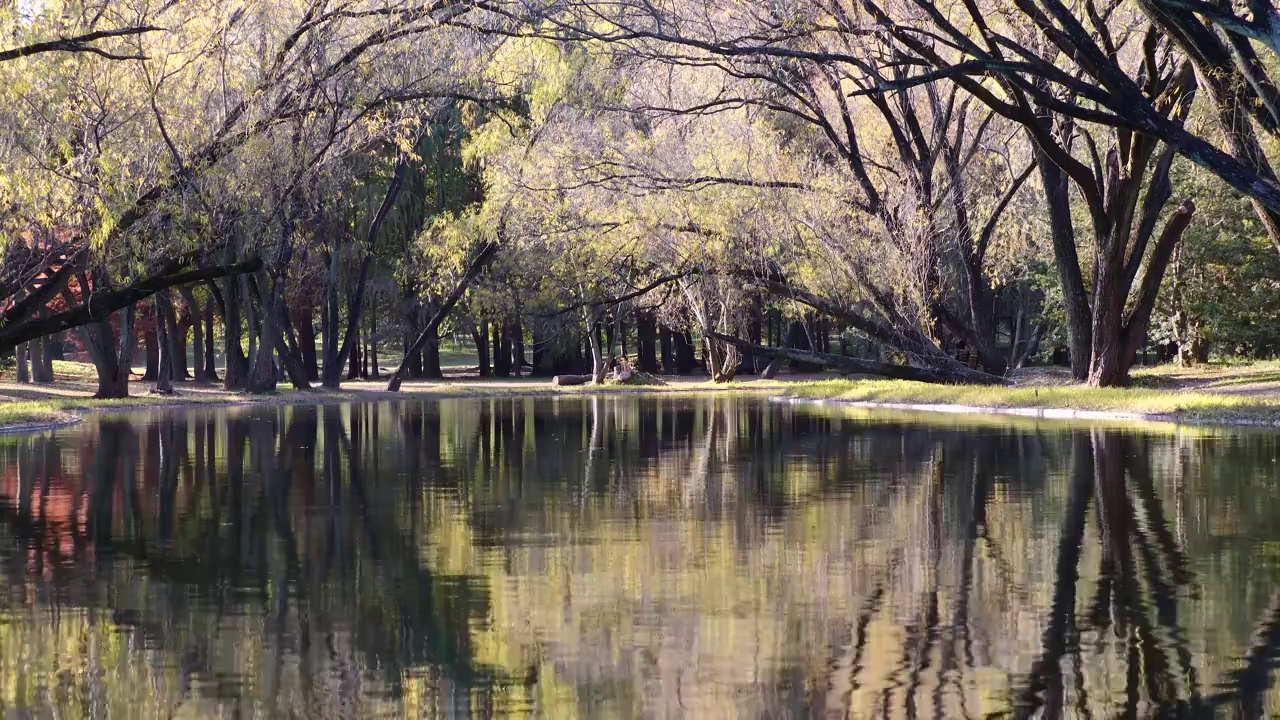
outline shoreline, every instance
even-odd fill
[[[70,396],[12,402],[7,409],[0,401],[0,419],[6,410],[18,419],[11,421],[0,420],[0,436],[57,430],[75,426],[91,415],[185,409],[331,404],[347,402],[373,402],[429,400],[529,398],[583,395],[694,395],[734,393],[765,394],[784,390],[785,382],[752,380],[716,385],[708,380],[682,380],[663,385],[554,386],[547,382],[487,382],[481,381],[412,385],[408,383],[398,392],[361,387],[332,390],[317,388],[305,390],[283,389],[271,394],[256,396],[237,391],[222,391],[211,385],[180,387],[176,395],[135,394],[126,398],[101,400],[88,397]]]
[[[779,395],[770,397],[769,401],[784,404],[845,407],[875,410],[886,410],[951,415],[1005,416],[1048,420],[1132,423],[1159,423],[1203,427],[1280,428],[1280,420],[1271,420],[1241,417],[1200,418],[1172,413],[1143,413],[1050,407],[1020,407],[986,406],[940,403],[885,402]]]
[[[1096,389],[1073,385],[1031,383],[1000,387],[932,384],[876,379],[838,379],[827,376],[795,376],[773,380],[747,379],[717,385],[705,377],[688,377],[664,377],[665,385],[555,386],[546,378],[482,379],[466,378],[407,382],[399,392],[389,392],[381,382],[353,381],[338,390],[282,388],[273,394],[254,396],[208,384],[180,383],[176,395],[155,395],[138,386],[138,393],[122,399],[98,400],[88,397],[94,386],[74,379],[47,386],[0,384],[0,436],[58,430],[76,425],[90,415],[167,410],[233,407],[459,399],[537,398],[582,395],[644,395],[767,394],[773,402],[948,415],[975,415],[1067,421],[1126,423],[1159,423],[1189,426],[1280,428],[1280,393],[1211,393],[1165,388]]]

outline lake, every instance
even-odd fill
[[[1093,426],[982,417],[920,416],[770,402],[762,398],[613,395],[243,407],[93,416],[69,430],[0,439],[0,717],[446,717],[657,718],[1261,716],[1280,711],[1275,679],[1280,642],[1280,434],[1199,428]]]

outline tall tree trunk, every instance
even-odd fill
[[[48,337],[41,337],[32,342],[30,346],[30,356],[32,380],[38,384],[47,384],[53,382],[52,367],[47,345]]]
[[[593,384],[602,384],[608,374],[609,366],[601,338],[601,323],[596,317],[596,313],[589,311],[588,316],[589,327],[588,336],[591,352],[592,365],[591,376]]]
[[[478,361],[478,372],[480,377],[488,377],[491,373],[489,351],[488,322],[480,321],[474,325],[471,331],[476,348]]]
[[[309,381],[321,381],[316,345],[315,320],[315,306],[312,298],[307,294],[299,307],[293,308],[292,317],[292,323],[297,333],[297,340],[301,356],[300,360],[304,373]]]
[[[373,379],[380,379],[380,373],[378,351],[377,307],[376,300],[372,302],[369,316],[370,322],[370,330],[368,340],[369,361],[370,367],[370,374]]]
[[[652,312],[645,311],[637,314],[636,318],[638,369],[642,372],[653,374],[658,373],[656,347],[657,324]]]
[[[95,365],[98,385],[94,397],[101,399],[116,399],[128,397],[131,358],[136,345],[136,336],[133,326],[134,307],[129,307],[118,312],[120,334],[118,343],[108,318],[82,327],[83,342]]]
[[[245,378],[246,389],[248,387],[259,353],[259,339],[261,332],[262,312],[249,290],[248,277],[242,277],[241,289],[247,301],[245,304],[247,340],[248,351],[247,353],[248,367]]]
[[[1063,294],[1073,378],[1083,381],[1088,378],[1093,343],[1091,329],[1092,312],[1080,268],[1074,228],[1071,215],[1069,183],[1066,173],[1053,162],[1043,151],[1037,150],[1036,157],[1043,188],[1060,287]]]
[[[337,283],[338,271],[338,253],[326,251],[324,255],[326,271],[321,322],[323,343],[322,348],[321,377],[322,386],[328,389],[335,390],[340,387],[343,364],[340,357],[341,341],[339,337],[339,299]]]
[[[15,348],[16,366],[16,382],[23,384],[27,384],[31,382],[29,370],[28,349],[29,343],[21,343]]]
[[[659,336],[662,373],[669,375],[673,375],[676,371],[676,364],[675,353],[673,347],[673,342],[672,331],[664,325],[660,327]]]
[[[244,305],[244,294],[241,277],[234,276],[224,279],[225,293],[223,306],[224,332],[224,388],[228,390],[244,390],[248,375],[248,362],[242,346],[243,320],[241,312]]]
[[[359,353],[360,340],[358,328],[348,331],[348,336],[351,340],[351,344],[348,348],[348,365],[347,380],[354,380],[358,378],[360,374],[360,362]]]
[[[176,308],[172,308],[176,321],[172,329],[171,341],[173,344],[174,378],[182,380],[191,379],[187,357],[189,320],[192,316],[189,311],[180,315],[176,313]],[[170,304],[172,305],[172,294],[170,294]]]
[[[1124,360],[1124,345],[1122,337],[1124,304],[1128,293],[1123,274],[1123,257],[1105,251],[1110,244],[1101,238],[1098,244],[1105,250],[1096,253],[1092,325],[1091,332],[1092,342],[1088,381],[1092,387],[1109,387],[1123,384],[1128,375],[1128,364]]]
[[[503,330],[504,324],[502,320],[492,323],[493,376],[498,377],[509,377],[511,361],[509,345],[505,343]]]
[[[266,299],[267,306],[262,310],[261,338],[257,340],[254,349],[249,374],[246,380],[246,390],[253,394],[263,394],[273,392],[277,389],[277,381],[274,346],[268,339],[278,333],[278,313],[270,310],[276,306],[277,290],[273,282]],[[251,335],[251,344],[255,343]]]
[[[150,315],[154,322],[154,326],[149,330],[145,332],[143,338],[145,359],[142,380],[154,382],[158,377],[160,355],[158,341],[158,331],[159,319],[155,312],[153,299]]]
[[[431,379],[443,379],[443,372],[440,364],[439,337],[428,337],[422,349],[422,353],[423,377]]]
[[[696,364],[695,354],[691,334],[688,330],[673,332],[673,346],[675,358],[675,374],[684,375],[691,374]]]
[[[529,365],[526,359],[525,354],[524,333],[522,325],[518,317],[512,321],[509,333],[512,346],[512,363],[515,377],[522,377],[525,367]]]
[[[207,379],[207,373],[204,358],[204,349],[202,311],[189,286],[180,287],[179,292],[187,307],[192,335],[192,378],[199,383],[204,383]]]
[[[173,394],[174,360],[173,354],[176,346],[171,336],[176,330],[176,320],[173,316],[173,310],[168,289],[156,294],[155,300],[157,319],[157,344],[159,352],[159,358],[156,384],[154,391],[161,394]]]
[[[220,381],[216,368],[216,358],[214,332],[214,302],[207,302],[203,309],[203,319],[204,325],[203,344],[204,364],[207,382],[216,383]]]

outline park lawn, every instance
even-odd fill
[[[1280,396],[1259,394],[1237,394],[1207,390],[1185,390],[1145,387],[1115,388],[1092,388],[1079,385],[1033,385],[1009,386],[945,385],[896,380],[855,380],[834,379],[792,383],[785,392],[791,397],[855,402],[924,405],[955,405],[979,408],[1006,409],[1010,408],[1063,409],[1130,414],[1191,422],[1280,423]]]

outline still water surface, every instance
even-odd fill
[[[1280,439],[1273,433],[1190,430],[1127,431],[1046,423],[916,418],[720,397],[689,399],[614,396],[243,408],[95,417],[73,430],[0,439],[0,717],[454,717],[645,718],[1265,716],[1280,710],[1280,691],[1272,688],[1280,643]]]

